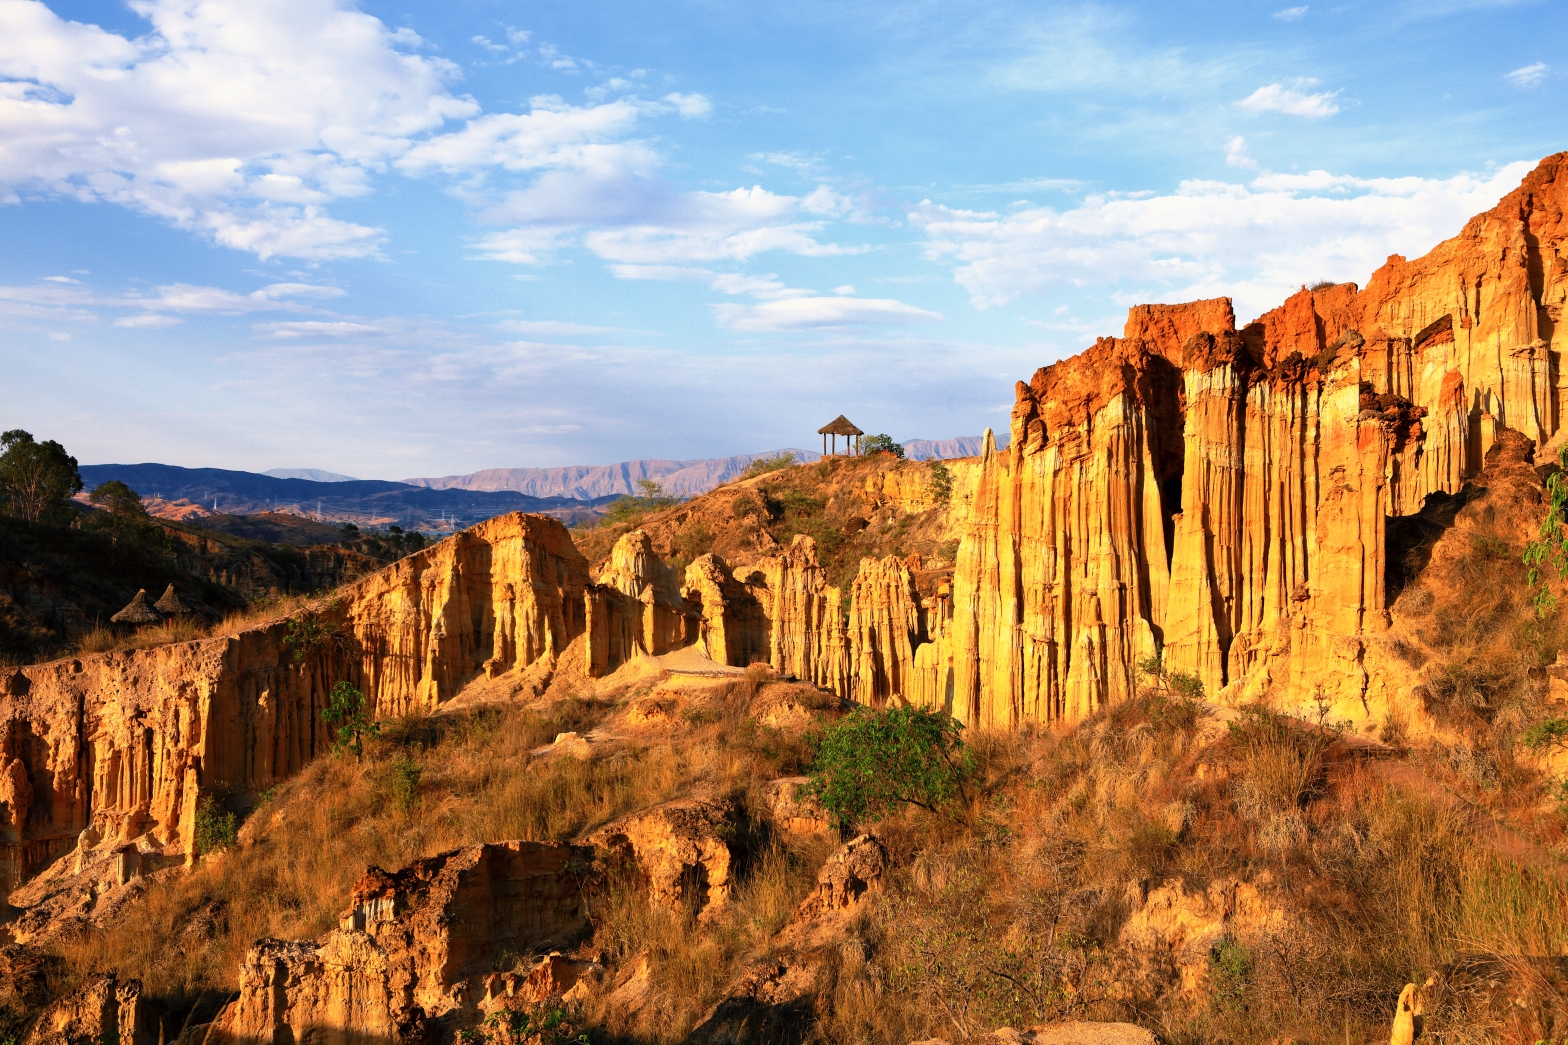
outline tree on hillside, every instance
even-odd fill
[[[895,441],[886,432],[866,438],[862,444],[862,452],[867,455],[882,452],[889,453],[901,460],[906,455],[903,446]]]
[[[111,480],[96,487],[90,495],[91,502],[105,510],[88,520],[88,526],[107,535],[115,546],[161,544],[163,533],[147,512],[138,493],[121,481]]]
[[[26,431],[15,429],[0,435],[0,510],[33,523],[52,523],[64,521],[71,516],[64,500],[84,487],[76,459],[67,454],[61,444],[53,440],[39,443]]]
[[[840,827],[882,818],[906,804],[934,812],[955,796],[966,799],[962,782],[972,771],[972,759],[961,741],[962,725],[944,713],[909,707],[895,707],[883,711],[859,710],[828,729],[817,741],[813,769],[804,792],[817,798]]]

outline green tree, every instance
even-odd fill
[[[962,725],[946,714],[901,706],[881,711],[859,710],[828,729],[815,743],[815,758],[805,793],[816,797],[840,827],[884,817],[902,805],[911,805],[934,812],[956,795],[968,801],[962,783],[972,770],[972,760],[961,740]]]
[[[631,521],[648,513],[670,507],[678,503],[678,498],[666,494],[661,483],[654,479],[642,478],[634,482],[640,494],[623,496],[608,505],[604,519],[604,524],[613,524]]]
[[[942,462],[933,459],[929,463],[931,488],[934,498],[938,504],[945,506],[950,502],[952,490],[952,473]]]
[[[1547,512],[1538,529],[1537,537],[1527,544],[1522,559],[1528,568],[1527,583],[1533,594],[1533,601],[1539,616],[1544,618],[1555,606],[1557,600],[1541,577],[1543,567],[1550,566],[1556,573],[1559,580],[1568,579],[1568,524],[1568,445],[1560,450],[1559,469],[1546,479]]]
[[[903,459],[905,455],[903,446],[892,439],[889,435],[883,433],[868,437],[861,443],[862,454],[870,454],[882,452],[889,453],[899,459]]]
[[[352,750],[358,759],[363,754],[363,738],[379,736],[380,726],[373,718],[361,692],[348,681],[339,681],[333,688],[329,696],[329,704],[322,712],[322,719],[333,730],[334,738],[332,749],[335,754],[339,754],[344,750]]]
[[[90,527],[108,535],[115,546],[128,545],[148,545],[161,543],[162,531],[146,511],[139,494],[121,481],[111,480],[96,487],[90,495],[91,502],[105,510],[92,516],[87,522]]]
[[[64,499],[83,488],[76,459],[67,454],[61,444],[53,440],[37,443],[29,432],[18,429],[0,434],[0,510],[33,523],[63,522],[70,517],[70,509],[64,503]]]

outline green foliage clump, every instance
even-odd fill
[[[945,506],[949,504],[952,492],[952,475],[950,470],[938,460],[929,461],[930,483],[933,496],[939,505]]]
[[[1215,999],[1223,1004],[1236,1004],[1241,1002],[1246,994],[1248,982],[1252,972],[1253,960],[1251,953],[1244,945],[1228,937],[1223,937],[1212,947],[1209,958],[1210,989]]]
[[[1555,747],[1568,749],[1568,718],[1552,718],[1535,724],[1524,730],[1520,737],[1520,742],[1533,751],[1538,751],[1544,748]]]
[[[210,793],[202,796],[199,801],[194,823],[195,845],[198,855],[224,850],[236,844],[238,832],[238,819],[235,813],[226,810],[221,806],[216,795]]]
[[[907,706],[880,711],[860,710],[833,726],[816,739],[812,772],[803,792],[816,797],[841,829],[857,822],[878,820],[907,804],[935,812],[956,795],[966,799],[962,781],[972,772],[973,762],[961,739],[962,725],[945,714]]]
[[[765,457],[752,461],[739,477],[743,480],[753,478],[792,466],[797,463],[796,455],[792,452],[785,451],[773,456]]]
[[[591,1045],[590,1038],[579,1030],[580,1019],[571,1011],[556,1004],[545,1003],[530,1009],[511,1010],[497,1009],[485,1018],[483,1028],[460,1031],[458,1037],[462,1045],[563,1045]]]
[[[865,438],[861,445],[861,452],[866,455],[877,453],[888,453],[899,459],[903,459],[905,455],[904,446],[894,441],[887,433],[881,433]]]
[[[138,493],[121,481],[111,480],[96,487],[90,495],[90,501],[104,509],[87,520],[86,527],[105,534],[116,548],[124,546],[168,548],[168,539],[163,530],[149,516]]]
[[[1137,667],[1141,673],[1154,677],[1159,685],[1187,703],[1197,703],[1203,699],[1205,691],[1201,678],[1194,674],[1167,670],[1163,662],[1163,649],[1155,654],[1138,660]]]
[[[380,726],[374,719],[360,691],[347,681],[340,681],[334,685],[329,697],[329,704],[322,712],[322,719],[333,730],[334,738],[332,749],[335,755],[345,750],[352,750],[358,759],[363,754],[363,738],[379,736]]]
[[[1559,469],[1546,479],[1547,512],[1538,529],[1536,538],[1527,544],[1522,557],[1524,563],[1528,568],[1527,581],[1538,616],[1545,618],[1556,605],[1555,597],[1541,578],[1543,567],[1550,565],[1560,580],[1568,579],[1568,516],[1568,445],[1560,451]]]
[[[424,549],[427,543],[426,537],[418,531],[404,531],[400,526],[394,525],[388,527],[385,532],[363,532],[354,524],[350,523],[343,526],[341,543],[345,546],[383,560],[394,560]]]
[[[603,521],[604,526],[631,522],[649,513],[671,507],[680,500],[665,493],[661,483],[652,479],[643,478],[636,480],[638,495],[625,495],[608,505]]]
[[[62,445],[52,439],[39,444],[30,433],[16,428],[0,435],[0,510],[31,523],[61,524],[69,520],[72,511],[64,500],[83,488],[76,459],[65,452]]]
[[[304,610],[287,619],[284,642],[293,652],[293,658],[296,664],[302,663],[313,654],[329,652],[346,648],[349,640],[339,624],[323,616],[315,610]]]
[[[390,789],[395,802],[400,811],[406,813],[411,811],[417,803],[419,786],[422,776],[422,765],[406,752],[401,752],[392,762],[390,768]]]

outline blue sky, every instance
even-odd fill
[[[149,461],[234,468],[317,467],[376,479],[649,457],[696,458],[807,444],[835,413],[900,439],[949,437],[1005,424],[1013,382],[1121,327],[1128,304],[1231,294],[1243,323],[1313,279],[1362,280],[1390,253],[1420,254],[1498,200],[1542,156],[1566,148],[1561,3],[1077,4],[822,2],[333,3],[328,0],[0,0],[0,424],[59,439],[85,463]]]

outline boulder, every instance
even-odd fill
[[[369,1038],[408,1043],[423,1041],[434,1021],[473,1022],[498,998],[541,998],[571,987],[586,974],[586,964],[563,959],[558,951],[524,971],[496,972],[507,956],[532,953],[571,943],[588,931],[587,903],[595,881],[592,850],[558,843],[508,842],[470,847],[416,862],[395,873],[371,867],[354,886],[339,928],[314,941],[261,940],[247,953],[241,972],[239,997],[222,1011],[214,1025],[215,1040],[312,1041],[340,1045]]]
[[[667,802],[625,816],[593,832],[585,841],[629,859],[646,883],[653,902],[675,910],[689,903],[700,916],[706,916],[726,903],[733,881],[733,858],[728,840],[734,835],[737,811],[733,801],[709,795],[698,795]]]

